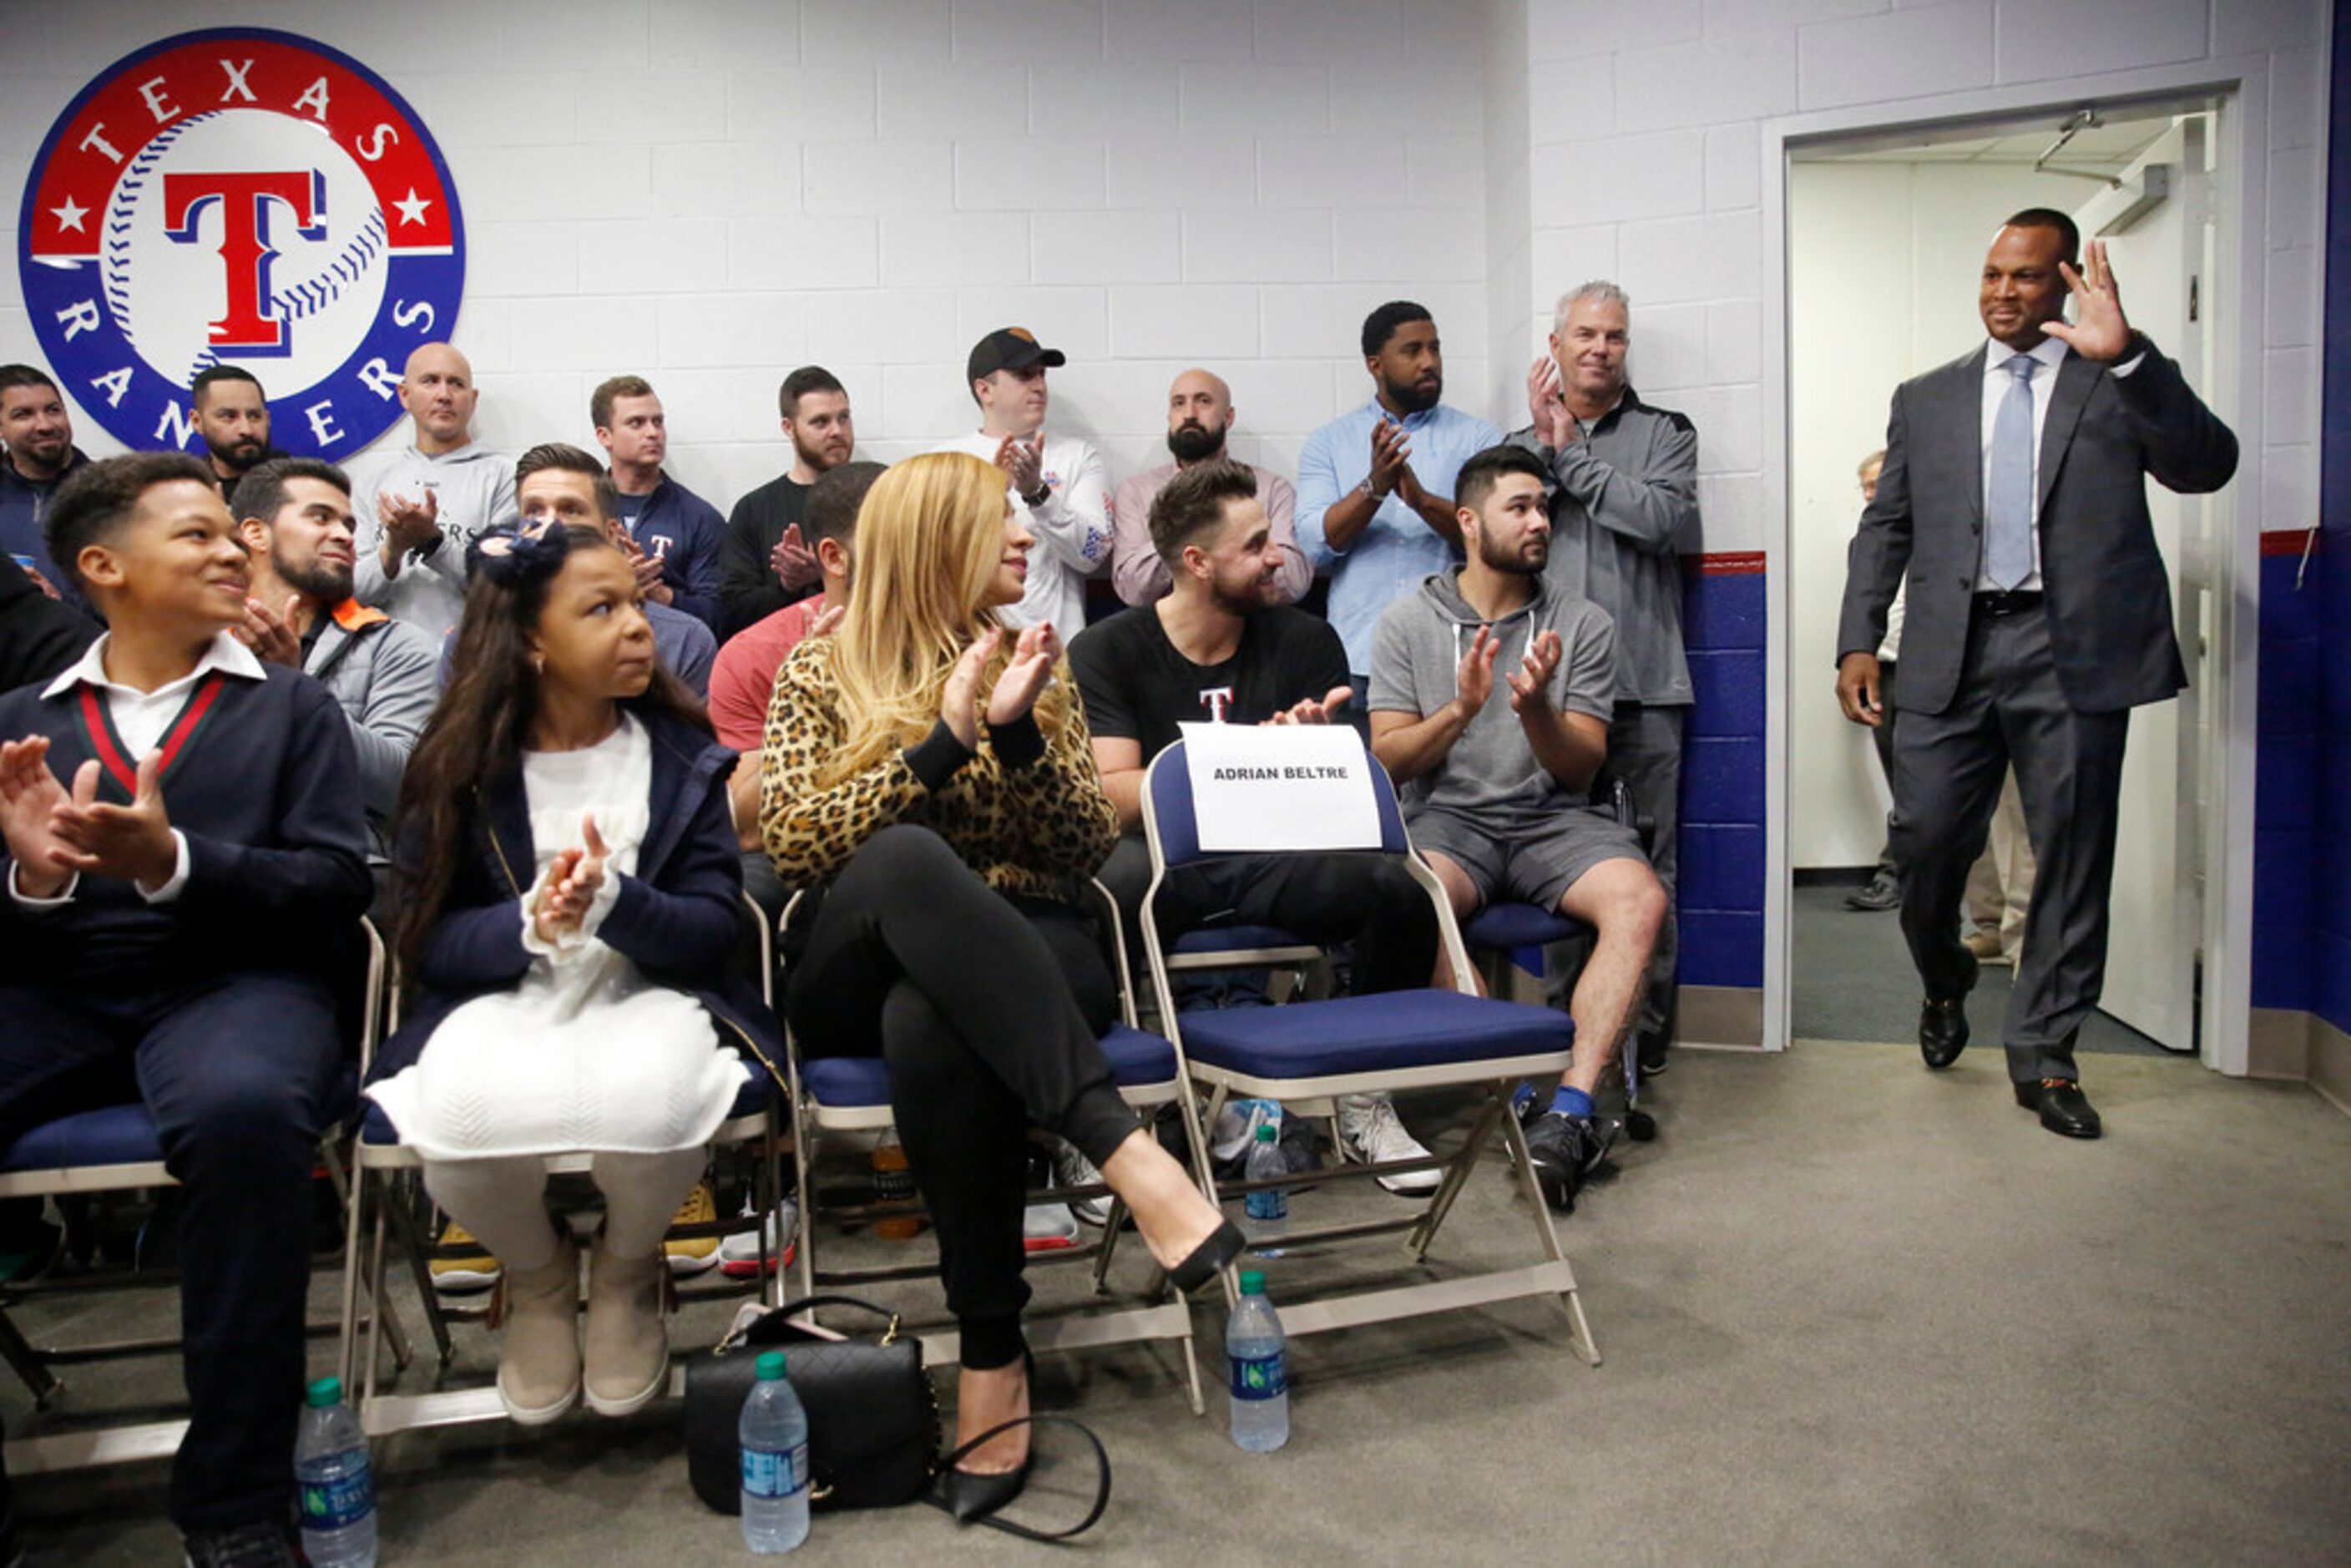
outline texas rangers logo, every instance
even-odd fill
[[[463,226],[455,191],[439,151],[409,104],[363,65],[311,41],[282,32],[238,28],[182,34],[129,56],[100,74],[57,119],[31,169],[19,220],[20,278],[32,324],[59,382],[112,434],[131,448],[190,447],[189,384],[201,371],[224,362],[252,371],[269,394],[275,444],[290,452],[347,458],[401,417],[395,389],[409,351],[451,333],[463,291]]]

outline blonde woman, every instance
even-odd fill
[[[1115,843],[1118,832],[1055,627],[1007,628],[998,612],[1021,600],[1032,540],[1009,507],[1000,469],[949,452],[908,459],[878,479],[859,514],[859,563],[845,620],[835,634],[801,643],[779,672],[768,721],[760,810],[763,842],[785,883],[813,891],[785,938],[791,963],[786,1011],[810,1055],[880,1055],[889,1063],[895,1122],[937,1228],[947,1300],[962,1331],[957,1448],[1029,1412],[1021,1233],[1029,1128],[1041,1125],[1074,1144],[1133,1211],[1146,1246],[1183,1290],[1200,1284],[1238,1252],[1242,1240],[1123,1103],[1095,1038],[1113,1014],[1115,996],[1092,931],[1071,899]],[[1019,1493],[1029,1462],[1025,1427],[977,1447],[944,1478],[958,1519],[980,1518]]]

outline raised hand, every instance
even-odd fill
[[[583,848],[568,848],[555,856],[533,911],[534,928],[542,941],[554,945],[564,936],[580,929],[587,913],[604,881],[609,851],[594,822],[592,813],[582,814]]]
[[[55,897],[72,877],[70,866],[60,858],[68,846],[54,833],[54,811],[70,800],[46,760],[50,744],[47,737],[34,736],[22,741],[0,743],[0,832],[16,863],[17,886],[26,894],[37,898]]]
[[[664,604],[671,603],[674,592],[664,580],[664,564],[660,559],[647,555],[625,528],[616,526],[613,530],[613,538],[626,555],[642,597]]]
[[[301,642],[292,626],[298,611],[299,596],[288,596],[283,615],[273,612],[258,600],[247,598],[243,622],[230,629],[260,659],[297,669],[303,667]]]
[[[2095,362],[2109,364],[2124,358],[2129,348],[2133,336],[2120,303],[2118,288],[2107,258],[2105,241],[2095,239],[2088,241],[2085,269],[2077,273],[2070,264],[2061,261],[2058,267],[2076,305],[2078,322],[2070,325],[2056,319],[2043,326],[2045,335],[2067,343],[2075,352]]]
[[[436,493],[428,488],[421,504],[389,492],[378,496],[378,517],[385,531],[387,547],[402,554],[429,545],[438,534]]]
[[[1274,715],[1264,722],[1270,725],[1326,724],[1337,718],[1339,710],[1353,695],[1352,687],[1344,685],[1331,689],[1320,699],[1309,698]]]
[[[988,698],[986,717],[991,727],[1010,724],[1029,712],[1036,699],[1050,678],[1062,648],[1050,622],[1043,622],[1021,631],[1011,660],[997,680]]]
[[[1552,709],[1550,684],[1557,672],[1563,655],[1563,645],[1556,631],[1545,629],[1535,633],[1522,655],[1520,669],[1506,675],[1512,710],[1522,716],[1545,714]]]
[[[133,801],[129,807],[100,803],[96,797],[102,772],[97,759],[86,760],[77,773],[69,800],[54,807],[51,817],[53,834],[64,846],[51,859],[69,870],[115,877],[154,890],[170,881],[177,869],[178,849],[164,809],[160,784],[161,752],[151,750],[139,759]]]
[[[994,460],[1009,476],[1017,492],[1025,498],[1042,488],[1041,464],[1042,431],[1028,440],[1016,435],[1006,435],[1000,444]]]
[[[1408,476],[1409,439],[1401,426],[1385,418],[1374,423],[1371,434],[1371,464],[1369,480],[1374,499],[1380,499],[1395,491]]]
[[[1530,370],[1527,384],[1530,415],[1535,437],[1544,444],[1555,450],[1568,444],[1573,431],[1573,418],[1564,402],[1562,381],[1557,361],[1548,351],[1537,357]]]
[[[993,627],[964,652],[951,671],[942,694],[940,716],[958,741],[968,750],[976,750],[977,743],[979,680],[985,666],[1002,639],[1002,629]]]
[[[829,604],[811,622],[805,635],[814,637],[830,635],[837,630],[846,617],[848,606],[843,604]]]
[[[821,576],[821,569],[816,552],[806,545],[799,525],[795,523],[789,526],[771,554],[770,566],[782,587],[789,592],[796,592],[818,581]]]
[[[1457,672],[1457,700],[1464,711],[1465,717],[1474,718],[1490,698],[1493,686],[1493,672],[1499,642],[1493,638],[1490,626],[1481,625],[1459,663]]]

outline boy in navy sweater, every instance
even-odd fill
[[[0,697],[0,1147],[57,1115],[140,1096],[156,1118],[168,1166],[187,1190],[182,1229],[184,1370],[193,1417],[172,1473],[170,1510],[194,1562],[290,1562],[291,1457],[304,1376],[310,1176],[318,1138],[342,1094],[342,1041],[331,978],[371,896],[362,797],[347,723],[327,690],[296,670],[265,665],[231,632],[248,618],[246,551],[204,465],[183,454],[140,454],[90,464],[61,486],[47,520],[49,552],[107,620],[110,631],[59,677]]]

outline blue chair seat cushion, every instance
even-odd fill
[[[132,1102],[60,1116],[22,1135],[0,1160],[0,1172],[75,1169],[161,1162],[164,1157],[154,1119],[142,1102]],[[343,1072],[329,1097],[326,1120],[330,1126],[349,1120],[357,1106],[357,1075],[355,1067]]]
[[[1428,988],[1266,1007],[1186,1012],[1181,1021],[1186,1051],[1193,1063],[1264,1079],[1311,1079],[1552,1053],[1569,1049],[1573,1037],[1573,1021],[1553,1009]]]
[[[1299,936],[1277,927],[1244,925],[1199,928],[1184,933],[1175,940],[1171,951],[1178,955],[1201,955],[1250,949],[1308,946]]]
[[[760,1113],[772,1102],[782,1098],[782,1091],[763,1065],[755,1060],[746,1060],[751,1071],[726,1115],[728,1122]],[[366,1114],[360,1129],[360,1141],[371,1147],[393,1147],[402,1140],[384,1110],[371,1100],[366,1103]]]
[[[1473,949],[1510,950],[1589,935],[1592,928],[1583,921],[1568,918],[1531,904],[1508,902],[1485,905],[1461,927],[1465,943]]]
[[[800,1082],[815,1103],[841,1110],[886,1106],[892,1102],[886,1064],[881,1058],[843,1056],[803,1060]],[[1162,1036],[1114,1024],[1099,1040],[1122,1088],[1137,1088],[1169,1082],[1176,1074],[1174,1046]]]

